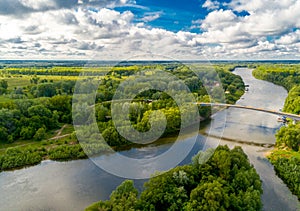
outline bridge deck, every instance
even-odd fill
[[[259,111],[263,112],[270,113],[278,115],[285,116],[288,118],[290,118],[297,121],[300,121],[300,115],[292,114],[284,112],[273,110],[266,109],[253,107],[249,106],[237,105],[228,104],[218,103],[209,103],[197,102],[196,104],[200,105],[201,106],[217,106],[230,107],[244,109]]]

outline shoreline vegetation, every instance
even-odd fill
[[[137,81],[141,84],[136,85],[137,75],[141,74],[149,77],[155,75],[157,70],[163,70],[175,76],[185,83],[197,101],[205,102],[223,100],[229,103],[235,103],[244,92],[244,84],[241,78],[231,73],[236,65],[230,64],[218,64],[214,66],[216,73],[212,72],[210,66],[193,64],[193,71],[181,64],[169,63],[171,64],[128,65],[113,67],[92,67],[86,68],[83,80],[92,85],[95,79],[102,81],[97,89],[96,106],[87,108],[85,113],[96,116],[96,124],[107,143],[99,143],[92,131],[73,131],[72,122],[85,122],[89,126],[91,117],[82,115],[78,115],[72,118],[72,98],[75,84],[82,67],[52,66],[34,66],[2,65],[0,73],[0,171],[17,169],[38,164],[43,160],[51,160],[64,161],[85,158],[110,151],[110,146],[114,149],[130,146],[130,142],[120,136],[114,127],[111,118],[111,101],[119,84],[126,80],[130,87],[139,88],[134,86],[142,85],[147,87],[147,81]],[[172,97],[162,92],[151,90],[147,90],[134,97],[134,102],[128,103],[130,120],[135,129],[141,132],[149,131],[150,127],[149,121],[152,111],[162,111],[166,117],[167,125],[162,137],[167,137],[178,134],[181,124],[180,111]],[[186,95],[180,92],[181,88],[176,82],[170,81],[158,85],[177,91],[177,95]],[[202,119],[208,119],[211,114],[210,107],[198,107],[198,112]],[[189,115],[187,123],[197,121],[188,106],[184,108]],[[88,135],[85,142],[79,144],[76,136],[81,132]],[[62,137],[55,138],[60,128]],[[153,121],[160,122],[161,120],[159,116]],[[223,88],[226,92],[224,99],[222,95]],[[107,72],[109,69],[109,73],[103,76],[102,72]],[[123,99],[127,99],[125,89]],[[214,97],[209,98],[208,92]],[[159,74],[156,78],[162,78]],[[124,106],[120,102],[118,106]],[[63,128],[65,124],[68,128]]]
[[[254,167],[250,164],[247,156],[243,151],[241,147],[236,147],[231,150],[226,146],[219,146],[215,149],[207,149],[205,152],[201,151],[192,158],[191,164],[177,167],[161,174],[154,175],[150,180],[145,183],[143,191],[139,194],[132,180],[126,180],[111,193],[109,200],[96,202],[85,209],[87,211],[108,210],[210,210],[262,210],[261,196],[262,192],[262,183]]]
[[[298,122],[294,124],[290,121],[288,125],[281,128],[276,134],[276,142],[274,150],[268,153],[267,157],[274,166],[276,173],[283,181],[286,184],[293,194],[297,196],[300,202],[300,123]],[[288,95],[285,101],[283,111],[300,115],[300,64],[288,64],[284,65],[280,64],[273,64],[271,65],[259,65],[253,72],[253,76],[259,79],[268,81],[284,87],[288,91]]]

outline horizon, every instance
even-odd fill
[[[0,62],[11,61],[23,61],[27,62],[34,61],[41,62],[46,61],[60,61],[64,62],[64,61],[68,62],[68,61],[72,62],[74,61],[83,62],[81,61],[88,62],[136,62],[184,62],[290,62],[288,61],[295,62],[300,62],[300,59],[260,59],[262,60],[256,59],[242,60],[237,59],[211,60],[198,60],[194,59],[188,60],[163,60],[164,59],[158,60],[152,60],[148,59],[142,60],[144,59],[138,60],[98,60],[78,59],[0,59]]]

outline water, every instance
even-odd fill
[[[0,173],[0,210],[82,210],[87,206],[95,201],[108,199],[110,194],[124,179],[112,175],[102,170],[89,160],[79,160],[75,161],[65,162],[44,161],[39,165],[19,170]],[[227,114],[227,119],[224,131],[224,137],[238,140],[262,143],[275,143],[274,133],[280,126],[275,115],[246,110],[242,110],[230,108],[216,114],[210,124],[206,126],[205,131],[213,135],[218,135],[223,131],[222,126],[218,121]],[[236,145],[241,145],[249,157],[251,162],[255,167],[260,175],[263,182],[264,193],[262,198],[264,205],[264,210],[296,210],[299,204],[295,196],[293,196],[287,188],[275,174],[272,167],[263,155],[267,148],[240,144],[221,140],[221,144],[227,144],[232,147]],[[283,88],[267,82],[254,79],[249,69],[237,68],[234,73],[241,75],[246,84],[250,85],[249,90],[237,104],[246,105],[277,110],[282,107],[287,94]],[[159,144],[151,145],[147,147],[129,149],[122,152],[124,155],[140,157],[149,157],[154,156],[169,149],[174,144],[184,145],[192,143],[190,136],[173,144],[173,138],[166,138],[161,140]],[[204,135],[198,135],[196,143],[187,157],[180,164],[189,163],[191,158],[202,147],[206,139],[207,146],[218,144],[218,140],[214,138],[205,139]],[[145,180],[136,180],[135,184],[140,191]],[[103,156],[99,159],[110,159],[110,156]]]
[[[277,122],[277,115],[254,111],[234,108],[229,108],[218,113],[213,117],[212,124],[215,127],[210,128],[210,134],[213,135],[218,134],[222,131],[224,126],[223,136],[225,140],[221,140],[220,144],[226,144],[232,147],[238,145],[242,147],[257,171],[263,183],[263,192],[262,199],[264,206],[264,210],[276,210],[280,211],[285,210],[300,210],[300,206],[297,198],[293,195],[291,193],[284,183],[275,174],[273,167],[265,157],[265,153],[270,149],[267,148],[225,141],[226,139],[233,139],[238,141],[271,144],[275,144],[275,133],[282,125],[282,123]],[[249,89],[236,104],[268,109],[273,110],[278,110],[283,107],[285,99],[287,96],[287,91],[281,87],[265,81],[255,79],[252,75],[252,71],[245,68],[237,68],[234,73],[241,76],[245,84],[249,85]],[[219,120],[224,118],[226,114],[226,121],[225,125],[220,122]],[[209,127],[205,130],[208,131]]]
[[[268,143],[270,144],[275,143],[275,139],[274,134],[282,124],[277,122],[277,115],[256,111],[233,108],[229,108],[220,112],[214,117],[212,122],[214,126],[209,133],[214,136],[216,133],[220,133],[223,128],[223,122],[221,120],[225,114],[226,116],[226,120],[225,129],[223,135],[224,138],[239,140],[247,142],[264,143]],[[255,79],[252,75],[252,70],[241,68],[237,68],[234,73],[241,76],[245,84],[249,86],[249,91],[244,94],[236,104],[245,106],[249,106],[259,108],[263,108],[277,111],[283,107],[284,101],[287,96],[286,90],[281,87],[265,81]]]

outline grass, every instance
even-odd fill
[[[8,83],[8,90],[12,90],[16,87],[25,87],[29,85],[31,85],[30,78],[31,80],[32,76],[22,75],[11,75],[7,77],[1,77],[0,79],[3,79],[7,81]],[[38,76],[38,77],[40,81],[44,79],[49,80],[47,81],[54,80],[52,81],[69,80],[77,80],[78,78],[78,76],[65,76],[41,75],[43,76]]]
[[[58,129],[55,129],[48,131],[47,132],[44,139],[47,140],[57,135],[57,134],[60,129],[61,128],[56,128]]]
[[[48,131],[45,136],[44,140],[40,141],[30,140],[16,140],[15,142],[11,143],[0,143],[0,155],[4,153],[5,153],[6,149],[8,148],[21,147],[19,148],[34,147],[38,147],[47,146],[50,148],[54,146],[65,144],[72,143],[76,142],[76,140],[73,140],[68,136],[58,139],[52,140],[47,140],[49,139],[56,136],[58,132],[61,129],[53,129],[55,130]],[[67,125],[62,132],[61,135],[71,134],[74,130],[73,126],[71,125]],[[60,126],[62,127],[63,125],[61,124]]]
[[[41,141],[29,140],[20,140],[10,144],[0,144],[0,155],[5,153],[6,149],[11,148],[17,148],[22,149],[30,147],[37,148],[46,147],[44,148],[49,149],[60,145],[69,144],[73,144],[78,141],[74,139],[69,138],[71,137],[69,136],[54,140],[45,140]]]
[[[8,82],[8,90],[12,90],[16,87],[23,87],[27,86],[31,84],[30,82],[30,78],[32,77],[26,76],[12,76],[8,77],[2,78]]]
[[[6,149],[11,147],[15,147],[23,145],[27,145],[36,143],[36,141],[32,140],[20,140],[16,141],[12,143],[0,143],[0,151],[2,151]]]
[[[73,125],[69,124],[68,125],[67,124],[61,133],[61,135],[72,134],[70,133],[74,132],[74,128]]]

